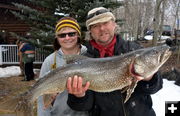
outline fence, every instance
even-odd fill
[[[9,65],[13,64],[11,65],[15,64],[19,64],[18,52],[18,48],[17,45],[0,45],[0,65],[1,65],[11,64]],[[37,48],[35,49],[36,53],[35,56],[35,60],[34,64],[41,64],[44,60],[46,58],[47,54],[42,54],[46,51],[41,48]]]

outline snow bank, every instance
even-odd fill
[[[168,81],[167,79],[163,79],[163,88],[159,91],[156,93],[152,95],[150,96],[152,96],[153,104],[153,109],[155,110],[156,114],[156,116],[164,116],[165,114],[165,101],[180,101],[180,86],[175,85],[174,82],[176,81]]]
[[[10,67],[0,68],[0,79],[2,76],[2,78],[6,77],[19,76],[21,74],[20,67],[18,66],[8,66]]]

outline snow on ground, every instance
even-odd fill
[[[8,77],[17,76],[21,74],[20,67],[18,66],[8,66],[10,67],[0,68],[0,79],[2,77],[3,78],[4,77]]]
[[[20,67],[18,66],[8,66],[10,67],[1,68],[0,66],[0,78],[10,77],[15,76],[19,76],[21,73]],[[40,70],[41,69],[34,69],[34,73],[37,74]]]
[[[153,103],[153,107],[155,111],[157,116],[165,116],[165,101],[180,101],[180,86],[175,85],[174,82],[176,81],[168,81],[167,79],[163,79],[163,88],[155,94],[153,96],[152,94]]]
[[[180,101],[180,86],[175,85],[174,82],[175,81],[169,81],[165,79],[163,79],[163,88],[155,94],[152,95],[153,105],[153,107],[157,115],[158,116],[164,116],[165,114],[165,101]],[[11,67],[1,68],[0,69],[0,78],[15,76],[21,75],[20,74],[20,68],[17,66],[9,66]]]

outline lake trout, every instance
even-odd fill
[[[65,58],[68,64],[64,66],[58,68],[54,70],[38,80],[33,86],[33,87],[26,92],[9,100],[6,101],[2,104],[0,104],[0,109],[3,110],[21,112],[25,112],[20,116],[33,116],[33,105],[36,99],[40,96],[45,94],[58,93],[63,92],[66,88],[67,77],[72,77],[75,75],[82,76],[84,85],[88,80],[90,83],[89,89],[94,91],[101,92],[110,92],[116,90],[123,90],[127,91],[125,102],[128,100],[136,86],[137,82],[141,80],[149,77],[156,73],[161,66],[166,62],[172,53],[169,46],[163,45],[164,46],[159,46],[141,49],[130,52],[123,55],[103,58],[89,58],[84,56],[80,56],[66,57]]]

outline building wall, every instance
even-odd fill
[[[19,35],[24,35],[29,31],[29,27],[28,24],[27,24],[14,16],[11,12],[13,10],[19,10],[8,3],[12,1],[10,0],[8,2],[6,1],[7,2],[2,2],[1,0],[0,5],[0,15],[1,13],[0,20],[0,44],[15,44],[17,39],[17,38],[14,37],[9,34],[9,32],[14,32],[18,34]]]

